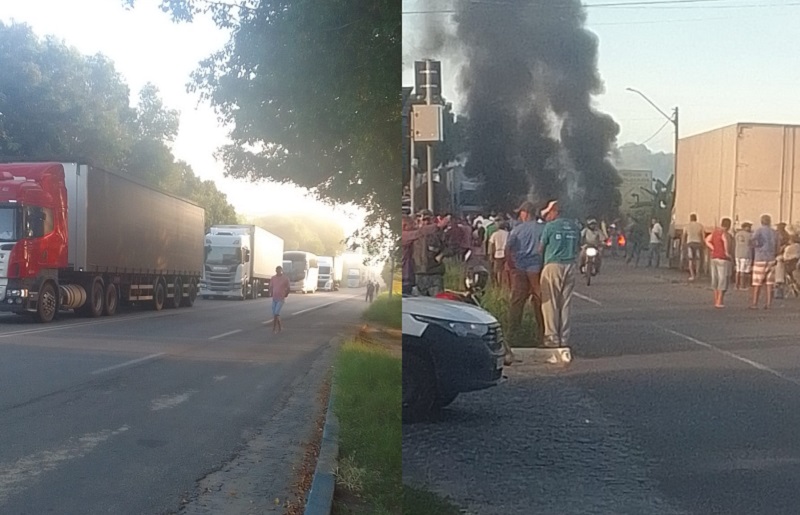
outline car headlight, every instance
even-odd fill
[[[592,257],[593,257],[597,256],[598,252],[596,248],[592,247],[588,247],[586,252],[587,256]]]
[[[460,337],[474,336],[475,337],[482,337],[488,333],[489,329],[488,325],[471,323],[449,321],[422,316],[413,315],[413,318],[421,322],[426,323],[433,324],[443,328],[455,334]]]

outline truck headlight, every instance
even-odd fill
[[[460,337],[474,336],[475,337],[482,337],[488,333],[489,329],[488,325],[462,322],[458,322],[443,320],[421,316],[414,315],[413,317],[420,322],[433,324],[443,328],[450,332],[455,334]]]

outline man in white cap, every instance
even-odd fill
[[[575,285],[577,259],[579,255],[581,239],[579,226],[572,220],[560,217],[558,202],[552,199],[541,212],[546,222],[540,245],[544,259],[544,266],[541,273],[542,307],[544,322],[544,347],[563,347],[569,345],[570,329],[569,319],[572,295]]]

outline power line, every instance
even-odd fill
[[[671,120],[667,120],[653,135],[644,141],[639,144],[643,145],[647,143],[657,136],[668,124],[672,123],[672,121]]]

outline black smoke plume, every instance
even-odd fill
[[[454,2],[456,27],[454,35],[433,31],[430,42],[444,50],[457,47],[466,59],[459,75],[459,87],[465,98],[465,113],[469,121],[467,174],[485,178],[485,194],[490,207],[506,210],[527,196],[536,202],[557,196],[574,216],[589,215],[610,218],[616,215],[621,201],[618,189],[621,180],[608,157],[620,128],[610,116],[597,112],[592,106],[592,97],[602,92],[603,86],[597,68],[598,38],[584,27],[586,16],[579,0],[458,0]],[[450,40],[442,43],[443,34]]]

